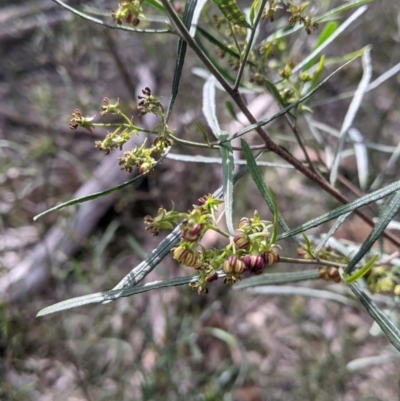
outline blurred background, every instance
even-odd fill
[[[173,200],[177,210],[188,210],[198,197],[211,192],[221,185],[220,166],[165,160],[154,174],[107,197],[52,213],[33,223],[33,216],[63,201],[106,189],[133,177],[119,170],[116,153],[106,156],[94,148],[94,141],[105,137],[106,129],[70,131],[68,124],[72,112],[78,108],[85,115],[99,115],[102,98],[119,99],[125,112],[140,121],[136,108],[137,95],[146,85],[167,104],[175,65],[177,37],[168,35],[146,35],[110,30],[74,16],[49,0],[1,1],[0,8],[0,400],[80,401],[99,400],[338,400],[391,401],[400,399],[400,360],[385,337],[372,327],[372,320],[360,305],[298,295],[282,296],[260,295],[250,291],[238,291],[217,282],[205,298],[183,287],[142,294],[105,305],[89,306],[37,319],[35,315],[41,308],[62,300],[112,288],[164,238],[154,238],[144,229],[143,216],[156,214],[159,207],[170,208]],[[400,5],[394,1],[370,3],[366,12],[325,51],[332,58],[370,44],[374,80],[400,61]],[[400,75],[396,75],[366,95],[354,124],[366,140],[386,145],[386,151],[370,151],[371,174],[377,175],[400,140]],[[269,169],[265,177],[277,196],[279,208],[292,228],[338,205],[293,170]],[[202,140],[194,122],[207,126],[201,112],[201,92],[204,81],[191,71],[200,66],[192,51],[188,51],[179,95],[169,124],[180,138]],[[337,95],[356,89],[363,72],[358,60],[332,80],[312,100],[313,118],[339,131],[351,98],[337,100]],[[246,177],[235,187],[235,218],[252,215],[256,208],[264,219],[272,218],[250,178]],[[193,274],[168,257],[144,281]],[[339,233],[344,239],[359,242],[368,235],[369,229],[354,219]],[[348,158],[342,166],[341,173],[358,186],[355,157]],[[301,61],[303,52],[312,47],[315,34],[305,37],[302,48],[292,47],[291,56]],[[291,135],[284,119],[270,126],[270,135]],[[246,100],[262,117],[271,113],[250,94]],[[98,0],[86,4],[105,10],[118,7],[115,3]],[[178,147],[175,153],[219,156],[191,148]],[[294,244],[282,241],[283,255],[296,256]],[[221,109],[220,123],[233,130],[228,111]],[[398,165],[382,180],[382,186],[398,178]],[[344,2],[320,1],[314,3],[323,11]],[[218,246],[218,239],[209,238],[209,245]],[[140,123],[151,125],[154,121],[144,118]],[[277,271],[296,267],[278,265]],[[314,236],[324,232],[323,227],[313,231]],[[340,15],[342,21],[355,10]],[[271,28],[266,26],[263,33],[267,36]]]

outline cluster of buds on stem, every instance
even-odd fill
[[[151,173],[153,167],[155,163],[155,160],[152,155],[154,151],[153,147],[145,148],[146,142],[145,140],[140,147],[136,147],[131,151],[124,152],[123,156],[118,158],[121,169],[130,173],[132,172],[134,167],[138,168],[140,174]]]
[[[139,100],[138,107],[140,115],[144,115],[150,113],[157,115],[163,115],[164,111],[163,107],[161,103],[161,98],[152,95],[151,89],[147,87],[141,91],[144,96],[138,96]]]
[[[148,113],[153,113],[161,118],[161,122],[153,128],[152,132],[156,137],[153,143],[149,148],[145,148],[145,142],[131,150],[124,152],[123,156],[119,158],[119,162],[121,169],[131,173],[134,167],[138,168],[140,174],[151,173],[157,158],[165,152],[167,148],[173,145],[173,141],[171,138],[173,131],[168,128],[165,119],[164,110],[161,104],[161,99],[153,95],[147,86],[142,92],[144,96],[139,96],[140,101],[138,107],[141,115]],[[95,147],[102,151],[107,155],[114,149],[122,150],[123,147],[132,136],[137,135],[145,129],[136,126],[133,121],[133,118],[129,118],[123,113],[119,107],[119,98],[115,103],[111,103],[108,98],[104,98],[102,102],[100,114],[102,116],[109,114],[118,116],[123,121],[115,123],[92,124],[94,117],[83,117],[81,112],[77,108],[74,112],[70,121],[70,128],[74,129],[81,127],[90,131],[97,126],[109,127],[112,126],[117,128],[112,132],[108,132],[105,138],[101,141],[95,141]]]
[[[122,150],[123,145],[134,135],[138,135],[138,130],[131,130],[125,129],[120,133],[121,129],[119,126],[114,132],[108,133],[103,141],[95,141],[95,147],[103,151],[106,155],[110,154],[112,149],[118,149]]]
[[[318,270],[318,274],[320,278],[326,281],[335,281],[333,282],[338,283],[341,281],[341,277],[338,268],[334,267],[327,267],[323,266],[325,267],[320,267]]]
[[[269,0],[268,3],[268,7],[265,7],[260,18],[267,21],[273,22],[275,18],[275,14],[278,8],[278,0]]]
[[[154,235],[158,234],[160,230],[166,228],[170,229],[181,220],[180,227],[180,234],[181,240],[177,246],[171,250],[173,258],[181,264],[195,269],[199,275],[198,280],[189,285],[200,294],[208,293],[207,284],[218,279],[218,271],[225,274],[224,284],[232,284],[242,279],[242,275],[246,272],[253,274],[261,274],[265,268],[279,261],[277,250],[278,246],[270,242],[269,229],[273,223],[261,220],[256,211],[253,218],[244,218],[240,221],[237,234],[230,238],[229,244],[223,248],[206,250],[201,244],[201,240],[207,230],[211,229],[229,238],[229,235],[223,232],[217,227],[214,212],[222,202],[211,195],[198,198],[198,205],[194,205],[192,210],[187,213],[179,213],[173,210],[168,212],[162,207],[156,217],[146,216],[145,221],[146,228]]]
[[[299,6],[294,5],[291,1],[288,1],[289,6],[288,11],[292,15],[289,19],[289,26],[293,26],[297,23],[301,23],[304,25],[306,33],[311,35],[311,31],[319,28],[319,24],[317,22],[313,22],[309,15],[303,15],[304,9],[308,6],[309,2],[303,3]]]
[[[120,0],[118,3],[118,7],[117,11],[113,10],[111,12],[111,16],[114,21],[120,26],[123,22],[130,25],[135,26],[139,25],[140,21],[139,17],[142,13],[141,0]]]
[[[73,131],[79,127],[86,129],[91,132],[94,127],[93,123],[92,122],[95,117],[96,116],[90,117],[83,117],[79,109],[77,109],[72,113],[72,117],[70,121],[70,127]]]

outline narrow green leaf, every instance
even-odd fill
[[[393,346],[400,352],[400,331],[386,315],[381,311],[367,294],[361,289],[359,287],[356,282],[348,283],[350,288],[355,295],[365,307],[367,311],[379,326],[385,334]]]
[[[355,1],[342,5],[330,10],[322,15],[316,18],[315,17],[315,21],[320,22],[328,21],[329,20],[334,16],[344,12],[355,7],[358,7],[371,2],[375,0],[355,0]]]
[[[322,240],[321,241],[315,249],[315,253],[317,254],[324,248],[326,244],[329,240],[335,233],[337,230],[344,222],[351,213],[352,212],[349,212],[342,215],[338,218],[334,224],[330,229],[328,233],[324,235]]]
[[[235,230],[233,226],[233,186],[234,164],[233,152],[231,144],[228,142],[230,146],[223,145],[220,149],[222,161],[223,177],[224,203],[225,213],[227,228],[230,234],[233,235],[235,234]],[[228,137],[227,133],[223,134]],[[222,134],[220,137],[223,138]]]
[[[238,59],[240,59],[240,55],[233,49],[232,49],[222,42],[213,36],[206,30],[200,27],[198,27],[197,32],[200,34],[211,43],[215,45],[225,52],[226,53]]]
[[[180,38],[178,44],[178,52],[177,56],[175,69],[172,86],[171,95],[168,107],[166,114],[166,121],[168,122],[174,103],[178,93],[179,88],[179,84],[182,72],[186,54],[187,44],[184,40]],[[183,17],[183,23],[188,30],[190,29],[192,20],[197,4],[197,0],[187,0],[187,1]]]
[[[217,139],[221,135],[221,131],[216,114],[216,98],[215,100],[216,95],[215,88],[216,80],[214,76],[210,75],[206,81],[203,87],[202,112],[213,134]]]
[[[364,242],[357,253],[354,256],[347,266],[344,271],[346,275],[350,275],[355,268],[358,263],[371,248],[375,241],[380,237],[387,226],[397,213],[400,208],[400,191],[397,191],[382,207],[380,215],[378,220],[370,234]]]
[[[345,273],[342,278],[344,282],[349,283],[354,282],[363,277],[373,266],[376,261],[379,257],[379,255],[376,255],[370,259],[365,265],[350,276],[347,276]]]
[[[337,143],[334,157],[330,169],[330,181],[331,185],[335,185],[337,177],[339,165],[342,154],[348,134],[348,132],[352,125],[355,117],[362,103],[362,100],[368,88],[369,83],[372,76],[372,66],[370,52],[370,47],[367,47],[362,57],[363,75],[360,81],[344,118]]]
[[[211,143],[210,142],[207,134],[203,127],[197,122],[196,121],[194,122],[198,130],[202,133],[203,137],[204,140],[207,145],[211,147]]]
[[[149,5],[155,9],[160,12],[165,13],[164,7],[163,7],[161,3],[156,0],[143,0],[143,2]]]
[[[250,9],[249,16],[250,21],[251,25],[253,25],[255,16],[259,13],[262,2],[261,0],[254,0]]]
[[[102,197],[121,189],[131,184],[147,174],[151,170],[157,166],[167,155],[171,151],[171,146],[155,164],[151,169],[135,177],[134,178],[112,188],[85,196],[78,198],[73,199],[69,201],[62,203],[43,212],[33,217],[34,222],[35,221],[47,214],[64,208],[70,206],[77,204],[83,203],[97,198]]]
[[[338,26],[337,22],[333,21],[331,21],[326,24],[313,47],[312,51],[319,47],[321,45],[334,33]],[[314,58],[315,59],[311,59],[308,63],[304,65],[303,70],[303,71],[307,71],[314,64],[316,59]]]
[[[314,227],[316,227],[324,223],[337,218],[342,215],[346,213],[351,212],[361,207],[369,204],[385,197],[391,194],[396,191],[400,190],[400,181],[397,181],[385,187],[364,196],[356,200],[345,205],[340,206],[337,208],[320,216],[305,223],[287,232],[280,234],[277,239],[278,241],[287,237],[291,237]]]
[[[219,8],[224,15],[231,24],[246,28],[250,28],[250,26],[247,22],[245,16],[238,7],[235,0],[212,0]]]
[[[283,108],[287,107],[287,103],[281,96],[279,91],[273,83],[267,79],[264,79],[264,83],[269,91],[280,106]]]
[[[226,331],[219,328],[213,327],[204,327],[200,330],[205,334],[208,334],[220,340],[230,346],[236,347],[237,343],[236,339],[233,335]]]
[[[226,108],[231,116],[234,120],[238,121],[234,107],[231,101],[227,100],[225,103]]]
[[[350,306],[356,306],[357,304],[355,301],[345,296],[336,293],[332,291],[301,287],[299,286],[271,286],[266,286],[258,287],[253,290],[255,294],[272,295],[276,295],[281,296],[285,295],[290,296],[298,295],[302,296],[319,298],[337,302]]]
[[[311,89],[316,87],[319,81],[323,71],[325,62],[325,57],[323,54],[320,59],[317,67],[313,75],[310,88],[312,88]]]
[[[323,43],[334,33],[338,26],[338,23],[335,21],[329,21],[325,26],[317,39],[317,40],[313,48],[314,49],[318,47]]]
[[[302,233],[302,236],[305,241],[305,250],[316,259],[316,256],[314,254],[312,244],[310,240],[306,234],[304,233]]]
[[[267,186],[266,186],[260,173],[255,159],[253,155],[249,146],[246,141],[242,139],[241,143],[243,154],[253,180],[255,183],[260,193],[267,204],[270,211],[273,215],[275,212],[274,203],[271,197]],[[277,216],[280,226],[286,231],[290,231],[290,228],[289,228],[280,212],[277,209]],[[303,246],[302,245],[299,240],[295,237],[292,238],[299,246]]]
[[[236,290],[239,289],[250,288],[260,286],[272,285],[289,283],[300,282],[310,280],[314,280],[319,279],[318,271],[319,270],[315,269],[313,270],[297,271],[293,272],[275,273],[266,273],[261,275],[248,278],[237,283],[232,287]]]
[[[232,145],[228,142],[220,147],[220,151],[222,160],[223,178],[223,191],[224,195],[225,217],[228,231],[232,235],[234,235],[233,218],[233,186],[234,164]],[[216,138],[219,140],[225,141],[229,135],[220,129],[216,114],[215,89],[216,80],[214,76],[210,76],[206,81],[203,88],[203,103],[202,110],[208,124]]]
[[[335,57],[333,57],[325,58],[325,63],[324,61],[325,66],[340,64],[356,57],[359,57],[363,55],[365,51],[368,46],[366,46],[362,48],[353,52],[352,52]]]
[[[276,198],[271,188],[268,188],[268,192],[273,205],[273,229],[270,240],[271,244],[275,244],[277,236],[277,233],[279,221],[279,212],[277,203]]]
[[[222,158],[218,157],[198,156],[200,155],[195,156],[187,154],[183,154],[169,153],[167,157],[168,159],[190,163],[216,164],[222,164]],[[293,169],[293,166],[283,163],[278,163],[262,161],[258,161],[258,166],[277,168],[289,169]],[[242,159],[235,159],[235,165],[245,165],[246,161]]]
[[[142,286],[129,287],[105,292],[100,292],[78,297],[72,298],[55,304],[45,308],[38,312],[37,317],[44,316],[53,313],[79,307],[86,305],[113,301],[122,297],[126,297],[156,289],[174,286],[181,286],[197,280],[199,276],[192,276],[188,277],[180,277],[167,280],[148,283]]]

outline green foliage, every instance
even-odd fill
[[[235,285],[237,289],[254,286],[297,282],[319,279],[336,283],[343,281],[361,302],[395,347],[400,350],[400,335],[396,327],[358,286],[364,278],[370,291],[384,293],[393,297],[400,295],[399,276],[390,262],[386,266],[386,274],[373,265],[379,257],[372,251],[373,244],[383,235],[395,246],[400,247],[400,240],[384,231],[395,217],[400,207],[399,182],[394,182],[381,189],[360,196],[351,202],[334,186],[340,174],[340,164],[352,125],[361,106],[364,94],[369,90],[372,73],[370,48],[366,47],[335,58],[328,58],[328,46],[349,28],[367,11],[366,1],[354,1],[327,11],[290,1],[284,2],[284,13],[279,12],[281,5],[275,0],[255,0],[249,10],[249,25],[244,12],[234,0],[213,0],[220,12],[216,16],[214,7],[201,1],[188,0],[184,12],[166,0],[141,2],[137,0],[118,2],[118,9],[109,12],[113,22],[106,22],[57,1],[61,6],[87,20],[107,27],[149,34],[168,33],[179,37],[170,101],[166,113],[160,97],[153,94],[150,88],[144,88],[137,104],[139,114],[153,114],[159,121],[151,130],[146,130],[121,111],[118,100],[114,105],[104,98],[101,114],[112,114],[120,119],[116,123],[94,123],[94,117],[84,117],[78,109],[72,114],[71,129],[81,127],[91,132],[99,127],[113,127],[113,131],[95,145],[107,154],[115,149],[122,149],[130,138],[140,132],[147,133],[155,139],[149,147],[142,143],[118,158],[122,169],[131,174],[138,167],[139,176],[106,191],[63,203],[37,216],[74,204],[97,198],[125,187],[142,175],[151,173],[175,145],[219,151],[222,165],[222,187],[217,194],[204,196],[186,213],[160,208],[157,215],[145,217],[146,228],[155,236],[163,229],[174,230],[143,262],[137,266],[112,290],[71,299],[46,308],[39,312],[39,316],[92,303],[106,302],[160,288],[187,284],[199,294],[206,294],[219,277],[228,285],[240,282],[246,274],[258,275],[271,266],[278,267],[280,262],[318,265],[318,269],[304,272],[267,273]],[[322,191],[344,204],[291,230],[284,219],[276,189],[266,184],[252,151],[257,149],[270,154],[285,161]],[[342,124],[331,164],[323,163],[328,150],[310,122],[314,95],[331,79],[342,79],[344,72],[353,68],[361,55],[364,73]],[[204,129],[198,125],[204,139],[197,142],[178,137],[167,125],[179,98],[178,89],[185,67],[187,46],[191,48],[204,68],[201,73],[205,79],[202,96],[194,92],[202,106],[204,117],[216,141],[210,142]],[[255,210],[251,217],[235,216],[234,201],[234,182],[242,176],[235,175],[234,140],[254,131],[260,143],[250,146],[250,141],[241,140],[241,148],[252,179],[272,214],[272,222],[265,220]],[[391,197],[380,208],[379,217],[371,233],[353,256],[349,250],[335,251],[325,244],[349,214],[354,212],[370,225],[374,224],[359,207],[372,204],[385,197]],[[174,260],[196,271],[196,276],[172,278],[159,282],[137,285],[171,250]],[[244,100],[245,93],[270,93],[280,110],[272,116],[256,118]],[[284,115],[291,132],[291,138],[299,148],[289,148],[263,128]],[[238,119],[235,107],[250,123],[236,132],[227,132],[220,127],[220,96],[232,118]],[[338,217],[335,228],[330,230],[322,245],[303,232]],[[206,249],[201,241],[208,229],[217,232],[225,242],[217,248]],[[288,236],[297,242],[299,259],[283,256],[290,251],[277,243]],[[230,334],[220,329],[211,329],[206,332],[232,346],[236,344]],[[296,46],[307,47],[307,35],[317,36],[308,54],[299,61]],[[217,212],[222,196],[227,230],[221,226]],[[345,63],[331,73],[325,72],[329,65],[338,61]],[[306,139],[301,127],[304,122],[315,136]],[[344,11],[357,8],[343,23],[338,22]],[[264,24],[269,24],[270,35],[262,38]],[[312,159],[309,154],[311,147],[318,157]],[[146,29],[137,29],[138,23],[146,23]],[[362,165],[362,157],[358,152],[358,166]],[[210,188],[204,188],[204,193],[211,193]],[[295,155],[293,150],[300,151],[301,156]],[[285,231],[278,235],[279,226]],[[211,55],[213,49],[218,59]],[[370,262],[361,262],[366,257]],[[322,31],[316,34],[321,25]]]

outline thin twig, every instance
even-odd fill
[[[234,85],[233,90],[236,91],[238,90],[245,67],[251,50],[258,25],[260,20],[267,0],[263,0],[263,1],[252,28],[250,37],[246,47],[245,54],[244,54],[240,64],[235,84]]]

